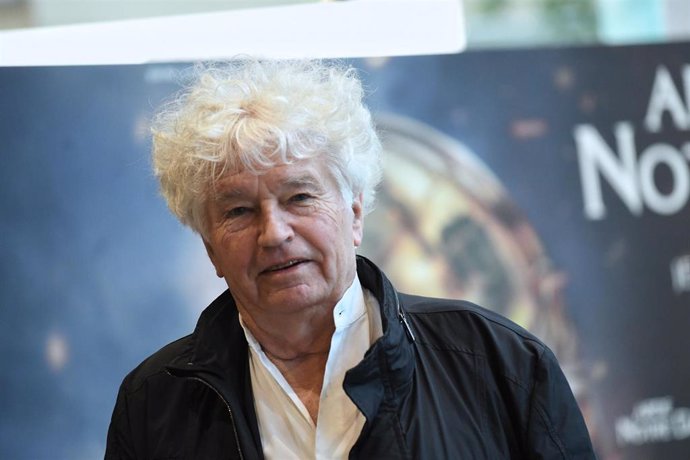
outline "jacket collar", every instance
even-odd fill
[[[400,304],[396,290],[380,269],[368,259],[360,256],[357,261],[357,272],[363,287],[370,290],[376,297],[380,305],[383,330],[383,336],[378,339],[367,352],[361,362],[346,373],[344,384],[345,391],[362,412],[370,423],[384,399],[396,406],[409,391],[414,371],[414,352],[413,348],[414,336]]]

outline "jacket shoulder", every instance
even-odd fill
[[[432,322],[446,320],[454,318],[453,326],[459,332],[464,329],[475,327],[480,325],[502,335],[506,335],[506,339],[511,338],[518,341],[529,341],[544,346],[541,340],[521,326],[498,313],[468,301],[427,297],[400,293],[400,299],[405,312],[419,319]]]
[[[201,314],[193,333],[189,334],[166,345],[152,354],[143,361],[126,376],[123,382],[122,388],[129,391],[134,391],[153,376],[161,374],[167,374],[167,366],[183,365],[187,363],[187,359],[193,355],[198,339],[200,329],[206,328],[208,323],[213,323],[221,315],[227,312],[227,304],[232,301],[231,294],[226,290],[213,301]]]
[[[178,361],[191,350],[192,334],[191,334],[174,341],[166,345],[146,358],[125,377],[122,385],[122,389],[127,392],[133,392],[140,388],[149,378],[162,373],[166,373],[166,366]]]
[[[502,315],[467,301],[433,298],[404,294],[400,294],[401,303],[408,317],[419,344],[431,348],[467,353],[488,359],[508,374],[523,382],[532,376],[524,371],[531,368],[544,357],[551,357],[552,353],[542,341],[525,329]]]

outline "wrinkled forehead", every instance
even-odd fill
[[[277,162],[273,165],[260,168],[251,168],[241,167],[226,171],[214,181],[209,191],[207,198],[213,201],[226,200],[235,197],[247,196],[258,192],[258,188],[262,187],[273,193],[279,193],[299,190],[310,191],[321,194],[335,192],[341,192],[339,182],[323,157],[315,157],[283,162]]]

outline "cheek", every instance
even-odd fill
[[[235,271],[247,265],[251,259],[252,249],[250,242],[240,236],[240,235],[235,234],[231,235],[227,235],[222,238],[219,246],[220,256],[224,266],[228,269]]]
[[[363,233],[362,230],[362,221],[356,217],[352,211],[348,210],[341,220],[340,227],[343,240],[347,247],[352,248],[359,246],[361,242]]]

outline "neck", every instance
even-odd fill
[[[271,360],[293,361],[315,355],[328,353],[332,336],[335,329],[333,318],[333,307],[315,308],[297,315],[258,315],[254,312],[250,312],[238,306],[244,324],[261,346],[264,351]]]
[[[332,337],[335,329],[333,318],[333,308],[326,308],[315,311],[308,315],[293,316],[264,318],[259,320],[238,306],[246,327],[259,343],[266,356],[278,369],[303,403],[314,423],[317,423],[321,390]]]
[[[258,309],[247,309],[238,302],[237,306],[245,326],[260,345],[266,356],[278,369],[306,407],[315,424],[317,420],[321,391],[332,338],[335,331],[334,312],[336,301],[284,313],[267,313]],[[347,294],[347,287],[341,291],[339,301]]]

